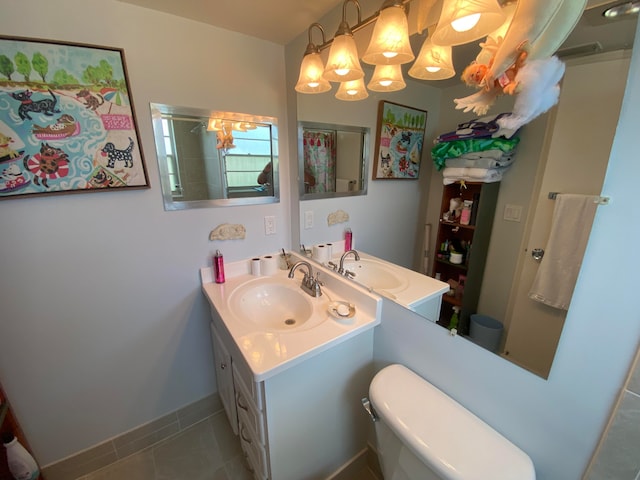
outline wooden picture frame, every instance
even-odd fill
[[[16,198],[31,196],[143,188],[150,188],[132,101],[123,50],[117,48],[25,38],[0,36],[0,199]]]
[[[419,175],[427,118],[427,112],[419,109],[394,103],[382,99],[379,104],[377,126],[377,133],[375,143],[375,152],[373,174],[373,179],[418,179]]]

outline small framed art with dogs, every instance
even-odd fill
[[[102,191],[129,188],[149,188],[148,176],[141,146],[126,68],[123,50],[115,48],[32,39],[0,36],[0,199],[15,198],[27,195],[45,195]]]
[[[375,143],[375,153],[373,173],[373,179],[418,179],[420,170],[427,117],[427,111],[382,100],[379,104],[377,127],[377,135]]]

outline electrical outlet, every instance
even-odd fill
[[[312,211],[305,211],[304,222],[304,227],[305,229],[309,229],[313,228],[314,224],[314,212]]]
[[[273,216],[264,216],[265,235],[272,235],[276,234],[276,224],[275,217]]]

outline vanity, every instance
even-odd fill
[[[320,271],[322,295],[314,298],[300,288],[304,268],[297,268],[293,279],[288,277],[289,270],[278,269],[272,276],[252,276],[249,260],[225,264],[226,283],[213,283],[211,268],[201,269],[202,288],[211,306],[211,326],[218,390],[231,425],[241,441],[242,449],[256,479],[298,480],[302,478],[329,478],[346,465],[366,447],[368,427],[366,414],[361,406],[361,398],[366,395],[373,373],[373,328],[380,323],[381,297],[330,272]],[[344,302],[350,306],[343,317],[329,307],[337,302]],[[262,308],[263,315],[253,315],[258,307]],[[292,255],[293,262],[305,259]]]

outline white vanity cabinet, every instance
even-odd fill
[[[235,406],[235,392],[232,374],[232,368],[231,357],[220,336],[212,322],[211,324],[211,330],[215,368],[218,390],[223,406],[228,417],[233,430],[236,435],[238,434],[238,429],[237,414]]]
[[[243,355],[213,308],[212,332],[218,388],[229,419],[240,440],[243,451],[256,480],[299,480],[303,478],[323,479],[329,478],[367,447],[368,418],[361,405],[361,398],[367,395],[369,383],[373,375],[373,330],[366,331],[283,370],[261,381],[256,380]],[[233,402],[228,401],[233,390]]]

